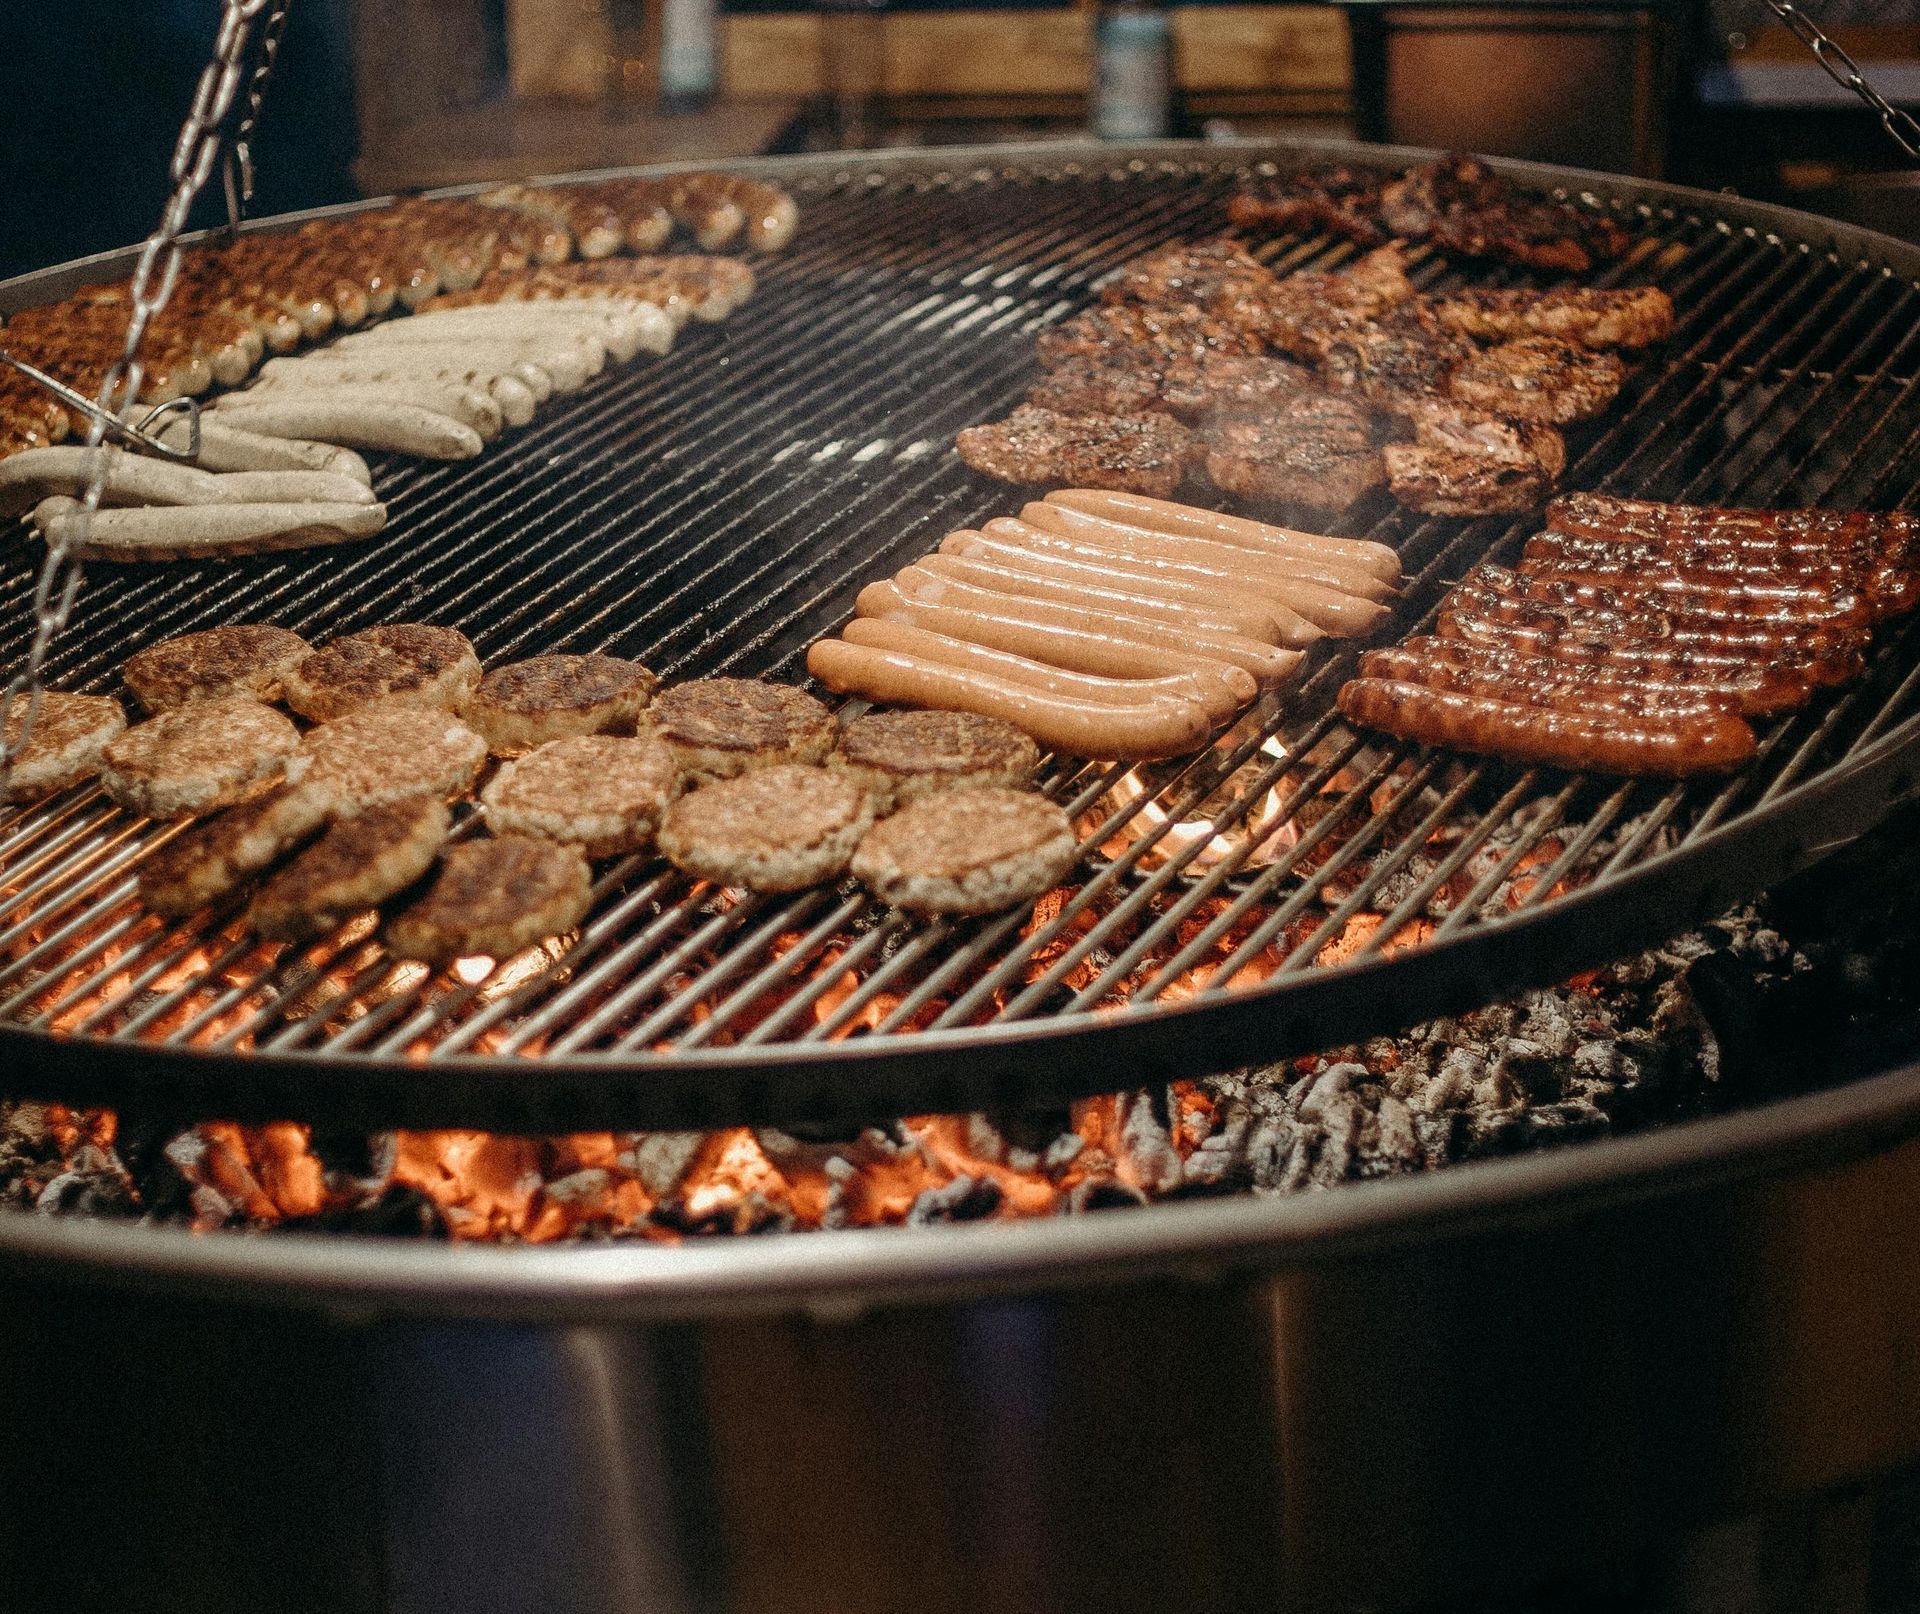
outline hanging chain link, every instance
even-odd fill
[[[1813,54],[1820,65],[1833,80],[1854,93],[1876,112],[1885,131],[1910,157],[1920,160],[1920,124],[1907,112],[1890,104],[1867,80],[1849,54],[1790,0],[1766,0],[1766,4]]]
[[[259,118],[266,91],[273,74],[290,7],[290,0],[273,0],[262,30],[258,58],[248,86],[244,109],[224,158],[223,175],[229,234],[236,232],[255,191],[255,174],[251,141]]]
[[[13,766],[28,742],[40,709],[45,661],[51,643],[68,621],[82,580],[77,554],[87,541],[110,468],[111,454],[104,448],[107,418],[126,419],[145,379],[138,353],[149,325],[170,300],[182,261],[179,243],[193,205],[210,178],[224,146],[223,128],[239,92],[257,23],[270,0],[225,0],[212,58],[200,78],[169,167],[170,192],[159,223],[142,248],[129,288],[130,318],[121,353],[104,375],[86,441],[85,486],[76,515],[49,530],[46,553],[33,596],[35,627],[24,664],[0,692],[0,801],[8,795]],[[249,134],[266,81],[257,67],[246,127]],[[24,696],[27,704],[16,733],[12,721],[15,705]],[[283,26],[287,0],[274,0],[276,18]],[[270,55],[260,65],[270,71]],[[251,188],[250,160],[245,178]]]

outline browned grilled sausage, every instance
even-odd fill
[[[1736,624],[1816,625],[1867,636],[1876,614],[1862,593],[1854,588],[1796,591],[1783,585],[1736,582],[1715,585],[1673,575],[1650,565],[1587,566],[1525,560],[1516,573],[1520,593],[1544,583],[1576,603],[1599,609],[1650,609],[1716,618]]]
[[[1797,682],[1796,697],[1778,709],[1799,706],[1812,689],[1840,684],[1857,675],[1861,666],[1858,655],[1820,658],[1790,651],[1764,655],[1629,631],[1616,622],[1577,613],[1561,613],[1520,607],[1488,609],[1484,603],[1465,602],[1441,612],[1434,627],[1437,636],[1580,661],[1611,661],[1623,666],[1647,667],[1673,679],[1711,670],[1728,677],[1760,668],[1771,668],[1779,677]]]
[[[1613,676],[1604,666],[1581,666],[1542,656],[1487,651],[1455,641],[1418,637],[1398,646],[1372,650],[1362,657],[1357,674],[1362,677],[1413,684],[1506,702],[1574,711],[1657,717],[1702,710],[1738,711],[1738,702],[1731,694],[1680,684],[1630,681]]]
[[[1822,546],[1843,535],[1874,535],[1912,521],[1902,513],[1846,512],[1818,509],[1761,510],[1673,504],[1578,491],[1555,498],[1546,508],[1547,526],[1557,532],[1615,542],[1632,536],[1677,537],[1705,533],[1737,533]]]
[[[962,670],[979,671],[1059,698],[1106,706],[1127,707],[1168,701],[1201,706],[1216,724],[1233,716],[1242,704],[1229,699],[1220,683],[1185,673],[1146,679],[1119,679],[1064,670],[1033,659],[896,620],[859,618],[846,624],[841,635],[846,642],[877,650],[896,651]]]
[[[1339,710],[1353,722],[1421,743],[1582,771],[1670,777],[1729,771],[1748,760],[1756,749],[1756,736],[1744,719],[1728,711],[1707,710],[1623,719],[1623,714],[1564,711],[1387,680],[1360,678],[1349,681],[1339,693]]]
[[[1505,572],[1501,568],[1483,567],[1449,596],[1446,605],[1486,604],[1490,600],[1522,609],[1536,607],[1593,619],[1583,625],[1603,634],[1614,631],[1766,656],[1796,649],[1815,656],[1856,655],[1866,641],[1863,631],[1847,626],[1750,618],[1708,611],[1684,609],[1661,600],[1617,594],[1603,595],[1607,603],[1595,604],[1591,596],[1583,598],[1574,585],[1559,580]]]
[[[1644,694],[1676,698],[1694,695],[1714,698],[1751,717],[1796,708],[1808,701],[1812,686],[1787,668],[1755,665],[1728,666],[1634,652],[1592,642],[1506,638],[1490,633],[1471,638],[1436,636],[1413,638],[1386,654],[1409,653],[1424,662],[1500,678],[1515,688],[1528,687],[1532,681],[1572,679],[1593,692],[1615,692],[1631,707]],[[1405,672],[1376,670],[1363,661],[1361,670],[1373,676],[1409,677]]]
[[[954,668],[904,653],[878,650],[834,640],[816,642],[808,652],[808,671],[827,687],[841,693],[856,693],[885,703],[978,713],[1010,721],[1048,748],[1079,756],[1113,760],[1150,760],[1186,754],[1202,745],[1212,725],[1200,706],[1160,700],[1131,707],[1105,706],[1051,695],[988,674]]]
[[[1521,572],[1577,580],[1600,587],[1671,596],[1684,607],[1815,620],[1843,621],[1865,629],[1876,613],[1864,596],[1862,570],[1839,562],[1807,559],[1762,567],[1734,555],[1701,554],[1696,548],[1664,549],[1650,545],[1602,545],[1546,533],[1527,542]]]

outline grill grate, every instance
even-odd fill
[[[253,942],[224,911],[175,925],[142,915],[131,897],[138,859],[174,831],[131,821],[91,792],[0,818],[0,1019],[17,1074],[81,1097],[147,1098],[245,1117],[323,1113],[414,1124],[689,1125],[1038,1101],[1111,1083],[1121,1049],[1139,1076],[1298,1048],[1490,995],[1686,922],[1808,853],[1808,814],[1784,811],[1909,715],[1920,679],[1912,632],[1883,649],[1866,684],[1765,734],[1761,759],[1731,781],[1680,786],[1598,781],[1384,745],[1345,729],[1330,708],[1355,652],[1324,647],[1301,688],[1197,758],[1141,773],[1056,759],[1044,782],[1107,851],[1036,913],[931,923],[877,908],[851,887],[767,899],[713,890],[635,856],[601,870],[592,918],[569,943],[435,973],[385,957],[365,920],[306,949]],[[49,671],[60,687],[112,690],[119,661],[142,643],[223,620],[272,620],[317,638],[396,618],[460,626],[488,663],[553,649],[630,654],[672,678],[730,671],[799,677],[805,645],[843,621],[860,586],[1018,500],[950,454],[953,431],[1011,408],[1029,380],[1032,332],[1080,306],[1098,276],[1143,248],[1217,226],[1225,193],[1255,159],[1234,146],[1122,160],[1088,152],[947,170],[926,162],[802,162],[780,172],[803,202],[802,235],[762,272],[761,294],[724,327],[688,330],[672,357],[612,373],[468,465],[379,465],[394,520],[377,540],[345,550],[141,571],[96,569]],[[1667,286],[1682,316],[1673,342],[1638,370],[1612,419],[1575,442],[1566,484],[1712,502],[1901,505],[1920,483],[1920,300],[1913,269],[1820,247],[1683,193],[1624,186],[1606,200],[1640,239],[1601,282]],[[1527,523],[1420,518],[1376,496],[1338,525],[1397,546],[1410,579],[1395,631],[1425,619],[1449,583],[1485,555],[1512,555]],[[0,567],[0,656],[21,653],[33,556],[15,532]],[[1250,813],[1294,826],[1291,845],[1181,833],[1208,799],[1217,830]],[[1290,238],[1265,253],[1280,270],[1342,262],[1350,248]],[[1464,278],[1442,261],[1416,253],[1415,280],[1430,290]],[[1778,833],[1727,851],[1725,830],[1769,822]],[[1693,851],[1691,879],[1648,882]]]

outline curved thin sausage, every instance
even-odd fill
[[[1218,723],[1235,714],[1239,706],[1224,699],[1223,689],[1187,674],[1151,679],[1117,679],[1059,669],[1029,658],[896,620],[857,618],[845,625],[840,636],[848,643],[917,656],[962,670],[976,670],[1064,699],[1099,705],[1128,707],[1167,701],[1201,706],[1211,722]]]
[[[1320,630],[1285,608],[1264,600],[1231,605],[1220,602],[1217,590],[1141,576],[1136,573],[1073,562],[1025,548],[1002,539],[990,539],[978,533],[962,532],[943,538],[940,553],[967,563],[988,565],[1001,572],[1033,577],[1067,588],[1105,591],[1203,614],[1274,643],[1302,646],[1323,636]]]
[[[1386,680],[1362,678],[1347,682],[1337,700],[1342,713],[1356,723],[1421,743],[1581,771],[1673,777],[1730,771],[1752,757],[1757,743],[1753,730],[1741,717],[1727,711],[1706,711],[1623,721],[1619,715],[1561,711]]]
[[[1280,635],[1270,616],[1218,606],[1210,608],[1133,593],[1114,585],[1105,587],[1047,577],[1030,571],[936,553],[916,561],[914,570],[995,591],[1118,613],[1188,627],[1201,627],[1253,639],[1270,646],[1280,643]]]
[[[1059,629],[1109,639],[1123,646],[1134,645],[1203,656],[1243,670],[1263,689],[1276,687],[1293,676],[1302,660],[1301,652],[1282,649],[1245,634],[1116,610],[1080,599],[1066,601],[1016,594],[981,585],[925,564],[902,570],[890,586],[915,604],[924,603],[1050,630]],[[955,573],[965,569],[965,564],[935,556]]]
[[[413,406],[454,419],[471,428],[486,442],[495,440],[506,425],[500,404],[488,392],[473,386],[404,382],[336,383],[319,379],[310,384],[288,383],[227,395],[216,406],[217,411],[242,419],[253,408],[276,408],[291,404],[343,404],[354,408],[364,404]]]
[[[855,606],[862,619],[902,622],[1066,670],[1114,680],[1189,678],[1209,693],[1194,696],[1211,711],[1236,709],[1254,701],[1260,689],[1254,676],[1238,665],[1186,649],[1163,648],[1103,632],[1039,623],[1007,610],[970,610],[910,596],[890,582],[880,582],[863,590]]]
[[[1346,539],[1280,527],[1142,495],[1090,489],[1070,489],[1047,494],[1047,502],[1168,533],[1191,536],[1250,547],[1280,550],[1308,548],[1331,557],[1341,558],[1389,582],[1397,582],[1401,574],[1400,558],[1390,547],[1371,541]]]
[[[985,537],[1015,544],[1030,551],[1112,571],[1116,579],[1145,585],[1164,581],[1191,586],[1196,597],[1212,599],[1244,592],[1279,611],[1288,611],[1330,635],[1349,638],[1371,631],[1388,613],[1383,606],[1306,579],[1274,580],[1248,567],[1220,566],[1137,552],[1084,537],[1064,537],[1013,518],[995,518],[980,529]]]
[[[371,488],[371,473],[364,460],[353,450],[331,444],[290,438],[270,437],[225,425],[203,413],[198,468],[212,472],[317,471],[344,475]],[[189,446],[189,432],[185,421],[169,421],[159,430],[160,441],[183,451]]]
[[[1293,552],[1270,551],[1163,532],[1111,520],[1043,500],[1028,502],[1019,514],[1022,522],[1065,538],[1076,538],[1132,555],[1152,555],[1234,573],[1247,572],[1279,582],[1308,581],[1366,600],[1382,603],[1394,597],[1394,586],[1368,570],[1306,550]]]
[[[255,434],[331,442],[350,448],[400,452],[426,458],[465,459],[479,456],[484,445],[480,435],[465,423],[418,405],[318,398],[215,411],[230,416],[230,423]]]
[[[913,655],[873,649],[834,639],[816,642],[808,652],[808,671],[829,689],[886,703],[975,712],[1013,722],[1046,748],[1102,760],[1152,760],[1185,754],[1203,745],[1212,725],[1199,705],[1162,700],[1133,707],[1106,706],[1055,697],[989,674],[957,669]]]

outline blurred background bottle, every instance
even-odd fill
[[[718,76],[716,0],[662,0],[659,81],[659,103],[664,112],[694,111],[708,106],[714,98]]]
[[[1152,0],[1102,0],[1096,15],[1092,123],[1095,134],[1104,139],[1127,140],[1162,138],[1171,134],[1173,117],[1171,28],[1167,7]]]

